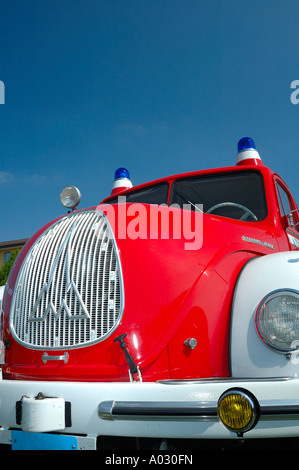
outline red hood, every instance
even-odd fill
[[[123,277],[124,309],[120,323],[108,338],[94,345],[70,350],[68,364],[48,363],[44,365],[41,359],[43,351],[26,348],[15,341],[9,333],[8,317],[14,285],[19,268],[26,254],[42,230],[23,249],[10,276],[3,303],[5,318],[4,338],[10,340],[11,344],[6,355],[7,365],[4,369],[4,375],[14,378],[46,380],[128,380],[128,365],[118,342],[112,341],[121,334],[127,334],[125,340],[128,350],[141,371],[144,380],[154,380],[166,378],[185,378],[229,375],[228,343],[230,308],[235,282],[241,268],[251,257],[270,252],[271,248],[248,243],[243,236],[270,242],[276,250],[276,241],[266,237],[265,232],[259,223],[246,223],[195,212],[188,212],[192,223],[184,235],[181,225],[182,236],[176,240],[178,226],[170,230],[169,239],[153,238],[154,228],[152,222],[153,206],[143,205],[143,216],[147,222],[146,229],[137,224],[142,220],[132,213],[126,220],[126,232],[119,216],[123,207],[115,205],[113,214],[104,205],[98,208],[106,211],[115,235]],[[196,338],[197,347],[192,350],[184,343],[189,338]],[[193,240],[188,239],[195,229],[197,234]],[[170,209],[166,207],[162,209],[163,214],[169,214]],[[63,350],[51,353],[56,355],[63,354]],[[182,214],[186,211],[175,209]]]

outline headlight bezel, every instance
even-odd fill
[[[281,289],[277,289],[268,293],[261,301],[258,306],[255,313],[255,325],[257,333],[262,342],[267,345],[270,349],[284,354],[288,354],[294,351],[297,351],[299,346],[299,291],[291,288],[283,288]],[[279,297],[285,297],[287,296],[297,298],[298,304],[297,322],[298,324],[297,328],[298,332],[297,336],[291,340],[289,340],[289,345],[288,347],[280,345],[278,340],[274,341],[268,337],[264,330],[262,326],[262,321],[261,317],[262,313],[262,309],[268,304],[275,299]],[[280,328],[281,338],[286,330]],[[291,312],[285,315],[289,315],[288,322],[291,318],[292,314]],[[294,321],[295,315],[293,312],[293,325],[295,325]],[[276,311],[273,315],[278,315]],[[280,319],[276,318],[277,322]],[[263,321],[265,322],[265,318]]]

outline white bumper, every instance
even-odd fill
[[[156,383],[93,383],[14,381],[0,380],[0,443],[7,443],[12,439],[11,429],[29,431],[32,438],[36,432],[52,431],[58,434],[79,435],[87,435],[88,446],[95,447],[96,437],[101,435],[108,436],[122,436],[164,438],[216,439],[237,439],[237,435],[226,428],[219,419],[217,413],[217,403],[220,396],[230,388],[241,388],[253,394],[259,403],[260,411],[259,419],[254,428],[243,435],[243,439],[250,438],[293,437],[299,436],[299,379],[269,379],[228,379],[188,381],[172,381]],[[67,406],[69,416],[56,409],[57,420],[49,410],[55,396],[59,399],[57,403],[59,409],[63,400]],[[34,400],[40,393],[46,398],[43,405],[34,406]],[[26,396],[26,407],[22,410],[19,405]],[[65,423],[60,424],[65,417]]]

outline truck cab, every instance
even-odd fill
[[[0,442],[16,448],[100,448],[104,436],[159,440],[234,440],[250,438],[297,437],[299,406],[297,349],[299,345],[299,268],[297,251],[299,247],[298,208],[287,186],[279,176],[264,165],[252,139],[243,137],[238,144],[237,165],[228,167],[174,175],[133,187],[127,169],[117,169],[111,194],[98,205],[87,209],[77,209],[81,196],[78,188],[68,187],[61,193],[61,201],[69,211],[40,229],[25,245],[14,264],[5,289],[1,310]]]

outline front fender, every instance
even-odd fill
[[[236,377],[293,377],[299,374],[299,361],[292,354],[291,358],[286,354],[274,350],[263,343],[258,334],[255,324],[256,311],[263,298],[268,294],[278,289],[288,289],[299,290],[299,254],[295,252],[281,252],[253,259],[246,264],[241,273],[237,282],[234,297],[232,308],[230,339],[230,360],[231,376]]]

